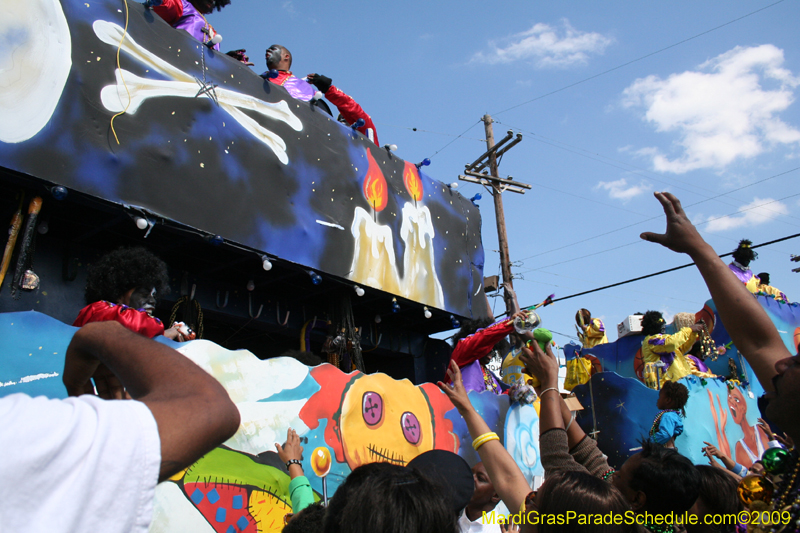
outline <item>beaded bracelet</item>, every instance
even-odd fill
[[[557,391],[558,393],[558,389],[559,388],[553,387],[543,390],[539,395],[539,397],[542,397],[546,392],[553,391]]]
[[[474,439],[473,444],[473,449],[477,451],[481,446],[487,442],[494,440],[500,440],[498,435],[494,432],[488,432]]]
[[[287,471],[293,463],[301,467],[302,469],[302,464],[300,460],[296,459],[291,459],[286,462],[286,465]]]

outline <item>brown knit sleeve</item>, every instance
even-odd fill
[[[540,435],[539,441],[541,458],[545,471],[545,478],[556,471],[580,471],[587,472],[587,469],[577,462],[569,452],[567,434],[565,430],[561,428],[553,428]]]
[[[574,460],[584,467],[588,472],[597,477],[601,477],[608,472],[610,468],[604,456],[597,446],[595,441],[586,435],[573,449],[569,451]]]

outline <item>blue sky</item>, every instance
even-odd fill
[[[800,132],[800,35],[797,31],[800,3],[794,0],[775,2],[710,1],[636,2],[509,2],[493,5],[475,1],[336,2],[233,0],[232,4],[208,19],[223,36],[222,50],[246,48],[257,73],[265,70],[264,49],[277,42],[293,52],[293,72],[300,76],[315,72],[331,77],[335,85],[355,98],[373,118],[382,144],[396,143],[400,157],[414,162],[431,157],[427,174],[448,184],[485,150],[482,115],[493,114],[497,140],[510,128],[525,137],[501,162],[500,174],[533,185],[525,195],[503,194],[515,284],[522,305],[536,304],[552,292],[561,297],[683,264],[689,259],[638,239],[641,231],[664,231],[660,207],[651,192],[668,189],[680,198],[705,237],[720,254],[732,251],[741,237],[760,243],[800,232],[800,169]],[[633,312],[659,309],[669,317],[676,312],[699,310],[709,295],[697,271],[692,268],[558,303],[542,310],[543,326],[574,337],[574,311],[584,306],[605,321],[613,341],[617,323]],[[800,274],[791,272],[790,254],[800,254],[800,238],[758,249],[754,272],[770,271],[773,283],[794,299],[800,299]],[[479,186],[461,182],[459,191],[469,198],[480,191],[487,275],[500,273],[492,198]],[[555,341],[564,344],[569,338],[556,334]]]

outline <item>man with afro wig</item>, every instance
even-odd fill
[[[80,327],[91,322],[117,321],[130,330],[151,338],[162,335],[174,340],[182,341],[191,339],[189,331],[181,328],[182,324],[178,323],[166,330],[162,322],[153,316],[157,294],[169,291],[167,267],[163,261],[143,247],[124,248],[123,247],[107,254],[89,268],[85,293],[85,300],[88,305],[81,310],[72,326]]]

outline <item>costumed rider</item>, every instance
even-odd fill
[[[772,296],[777,302],[789,303],[787,296],[781,291],[775,287],[770,285],[770,273],[762,272],[757,275],[759,282],[756,293],[761,293]]]
[[[265,55],[267,66],[269,70],[259,75],[263,78],[274,84],[284,87],[293,98],[303,101],[310,101],[316,93],[316,88],[306,81],[293,75],[290,70],[292,63],[292,54],[282,45],[274,44],[267,49]],[[277,77],[272,78],[269,71],[277,71]]]
[[[493,323],[491,318],[466,321],[452,339],[453,347],[451,358],[460,367],[464,385],[467,391],[473,390],[480,392],[486,390],[490,390],[497,394],[503,394],[510,386],[501,380],[486,366],[496,354],[502,356],[510,351],[510,345],[506,339],[509,334],[515,331],[513,323],[516,316],[521,315],[514,293],[509,284],[503,284],[506,299],[514,299],[508,309],[513,313],[509,319],[504,319]],[[492,316],[492,310],[487,297],[486,302],[488,315]]]
[[[577,325],[578,335],[583,348],[592,348],[595,346],[608,343],[608,339],[606,335],[604,324],[600,319],[592,318],[590,311],[584,308],[577,310],[575,318]]]
[[[656,406],[660,411],[655,418],[649,433],[650,440],[668,448],[676,448],[674,440],[683,433],[684,427],[683,420],[686,416],[684,408],[688,400],[689,393],[687,388],[684,384],[667,381],[660,391]]]
[[[703,331],[703,325],[698,323],[681,328],[675,333],[671,335],[665,334],[666,323],[661,313],[657,311],[647,311],[642,318],[642,332],[645,336],[642,345],[642,358],[644,363],[663,363],[666,368],[659,381],[659,385],[663,386],[664,381],[677,381],[686,376],[691,374],[703,377],[713,377],[702,362],[694,356],[686,355],[698,338],[698,334]]]
[[[169,290],[167,267],[163,261],[143,247],[120,248],[105,255],[89,269],[85,293],[85,298],[88,305],[82,309],[72,326],[81,327],[92,322],[115,321],[120,323],[128,329],[150,338],[162,335],[177,341],[193,340],[197,335],[181,322],[177,322],[166,330],[161,320],[153,316],[157,293]]]
[[[494,356],[509,352],[510,346],[505,337],[514,330],[513,319],[504,319],[493,323],[490,318],[465,321],[458,333],[453,338],[454,347],[451,356],[461,370],[465,387],[467,391],[473,390],[479,392],[489,390],[497,394],[502,394],[508,387],[487,366]]]
[[[501,373],[503,382],[510,387],[513,387],[520,382],[528,384],[532,383],[532,377],[526,371],[525,364],[521,361],[520,356],[522,354],[521,347],[531,340],[536,340],[532,333],[518,334],[512,326],[512,331],[510,336],[513,344],[512,350],[505,355],[503,360]],[[512,316],[517,316],[520,310],[516,294],[511,284],[505,281],[502,285],[504,292],[504,298],[507,308]]]
[[[225,6],[230,4],[232,0],[149,0],[145,4],[149,6],[169,24],[174,28],[186,31],[196,39],[206,44],[218,35],[212,26],[206,20],[205,15],[211,14],[215,8],[219,11]],[[211,47],[216,50],[220,49],[219,43],[221,39],[221,35]]]
[[[364,125],[356,129],[380,147],[375,126],[371,118],[355,100],[332,84],[332,79],[322,75],[314,73],[307,76],[308,81],[321,91],[328,100],[336,106],[339,111],[338,121],[350,127],[360,119],[364,120]]]
[[[750,292],[755,294],[758,290],[759,279],[753,274],[748,265],[759,256],[751,247],[753,243],[747,239],[742,239],[739,243],[738,247],[732,252],[733,260],[728,267],[746,287]]]
[[[575,386],[588,382],[592,375],[602,370],[602,364],[598,358],[587,351],[597,346],[608,343],[604,325],[600,319],[593,318],[589,310],[582,308],[576,312],[575,318],[577,334],[582,345],[581,349],[576,350],[576,357],[566,362],[567,372],[563,388],[571,391]]]

